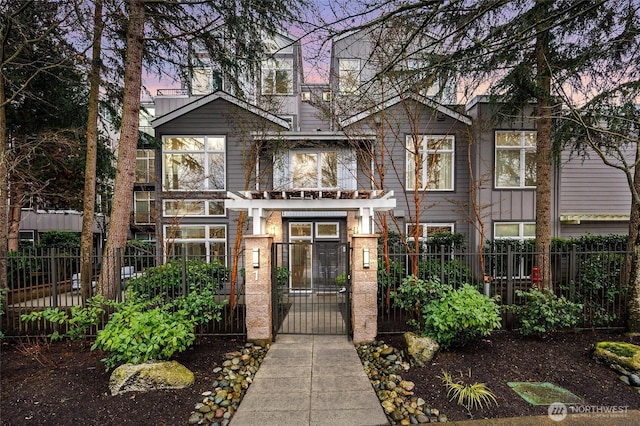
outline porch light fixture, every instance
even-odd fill
[[[363,251],[363,268],[365,269],[369,269],[370,267],[370,253],[368,248],[364,248]]]
[[[254,248],[252,251],[252,262],[253,268],[259,268],[260,266],[260,249],[258,248]]]

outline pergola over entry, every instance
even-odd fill
[[[253,220],[253,235],[266,235],[266,221],[271,211],[355,211],[358,222],[358,234],[371,234],[373,230],[373,216],[376,211],[387,211],[396,207],[396,201],[393,197],[393,191],[388,192],[372,190],[325,191],[315,190],[287,190],[283,191],[244,191],[237,194],[228,191],[225,203],[225,208],[238,211],[245,211]]]

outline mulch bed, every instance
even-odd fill
[[[108,392],[109,375],[100,361],[103,354],[89,351],[90,342],[60,342],[48,344],[42,340],[9,340],[1,343],[0,372],[0,425],[32,425],[36,424],[69,425],[186,425],[189,415],[202,392],[210,389],[214,367],[222,363],[225,353],[238,349],[245,342],[231,337],[204,337],[192,348],[174,358],[195,373],[195,385],[185,390],[127,394],[113,397]],[[415,394],[425,399],[428,406],[439,409],[451,420],[467,419],[466,410],[446,398],[446,390],[438,378],[444,370],[454,374],[472,372],[472,381],[483,382],[494,392],[499,404],[474,413],[474,418],[489,418],[547,414],[547,407],[530,405],[513,392],[505,383],[513,381],[529,381],[550,382],[568,389],[591,405],[604,406],[627,406],[631,409],[640,409],[640,397],[634,389],[622,383],[615,372],[594,362],[589,356],[592,344],[601,340],[630,341],[639,345],[640,339],[627,337],[623,332],[586,331],[578,333],[562,333],[544,341],[524,338],[513,332],[497,332],[487,339],[479,340],[462,349],[438,354],[430,365],[403,373],[403,379],[416,382]],[[401,335],[379,337],[392,346],[401,347]]]

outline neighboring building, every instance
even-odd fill
[[[402,85],[393,86],[376,72],[372,54],[374,32],[354,32],[332,41],[331,78],[327,84],[311,84],[303,82],[301,45],[285,34],[274,39],[255,82],[243,81],[242,99],[215,68],[193,70],[192,81],[179,91],[160,91],[154,101],[155,119],[151,122],[161,148],[139,147],[133,220],[136,236],[156,240],[161,253],[172,255],[183,253],[228,261],[238,234],[268,232],[282,242],[346,241],[353,232],[376,231],[382,214],[387,214],[393,230],[405,234],[418,225],[424,239],[435,233],[454,232],[466,234],[471,252],[481,244],[479,233],[470,221],[473,216],[471,194],[475,193],[488,239],[527,239],[535,236],[535,125],[528,110],[509,120],[498,121],[487,98],[479,97],[466,105],[454,105],[455,88],[453,82],[411,72],[419,68],[419,60],[408,56],[396,74],[402,76]],[[631,199],[623,176],[594,158],[584,161],[564,153],[554,172],[553,234],[559,237],[626,232]],[[255,208],[245,208],[250,219],[243,228],[236,226],[240,213],[231,209],[256,199]]]

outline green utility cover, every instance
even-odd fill
[[[548,382],[508,382],[507,385],[511,388],[526,401],[533,405],[550,405],[555,402],[558,402],[566,404],[577,404],[582,403],[582,400],[577,396],[565,389]]]

